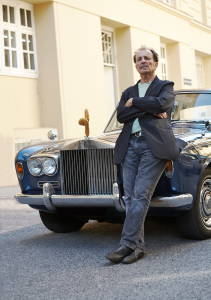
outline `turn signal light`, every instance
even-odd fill
[[[23,179],[24,175],[24,171],[22,163],[18,162],[16,164],[16,169],[18,178],[21,180]]]
[[[169,160],[166,165],[165,170],[165,175],[169,178],[171,178],[172,177],[174,172],[174,168],[173,161]]]

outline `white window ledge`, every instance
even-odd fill
[[[0,76],[6,76],[15,77],[30,78],[34,78],[38,79],[38,74],[36,73],[30,73],[32,74],[25,73],[27,74],[17,72],[13,72],[7,71],[9,72],[0,72]]]

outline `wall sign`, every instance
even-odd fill
[[[192,85],[192,80],[191,79],[183,78],[184,84],[187,85]]]

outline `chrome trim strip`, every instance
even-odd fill
[[[58,156],[54,154],[50,154],[46,153],[42,154],[44,153],[37,153],[39,154],[35,154],[31,156],[30,155],[30,159],[35,158],[39,158],[44,160],[46,158],[53,158],[57,161],[58,160]]]
[[[123,211],[122,207],[119,203],[119,198],[117,197],[100,195],[90,196],[60,195],[55,195],[55,194],[50,197],[51,199],[51,204],[56,207],[115,207],[119,211]],[[167,197],[153,197],[150,203],[150,207],[158,208],[162,208],[166,207],[170,208],[179,207],[191,204],[193,200],[193,196],[190,194],[182,194],[177,196]],[[44,205],[43,195],[31,195],[19,193],[14,196],[17,201],[22,204],[37,205]]]
[[[58,188],[60,185],[58,181],[39,181],[37,184],[39,188],[43,188],[43,186],[45,183],[49,183],[53,185],[53,187]]]

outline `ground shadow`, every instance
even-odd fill
[[[34,234],[23,241],[25,244],[29,244],[35,247],[39,247],[52,248],[61,247],[75,251],[80,248],[84,248],[87,252],[93,249],[106,252],[114,249],[118,247],[123,225],[121,224],[98,223],[97,221],[92,221],[84,225],[82,229],[76,232],[61,234],[47,231],[43,232],[39,231],[39,235]],[[177,248],[182,246],[187,247],[191,246],[194,243],[199,243],[199,241],[188,240],[182,237],[176,226],[175,222],[173,218],[157,218],[148,217],[145,222],[145,234],[146,250],[149,255],[155,252],[158,254],[164,251],[176,251]],[[31,227],[32,231],[38,226],[42,229],[42,225],[36,225]]]

